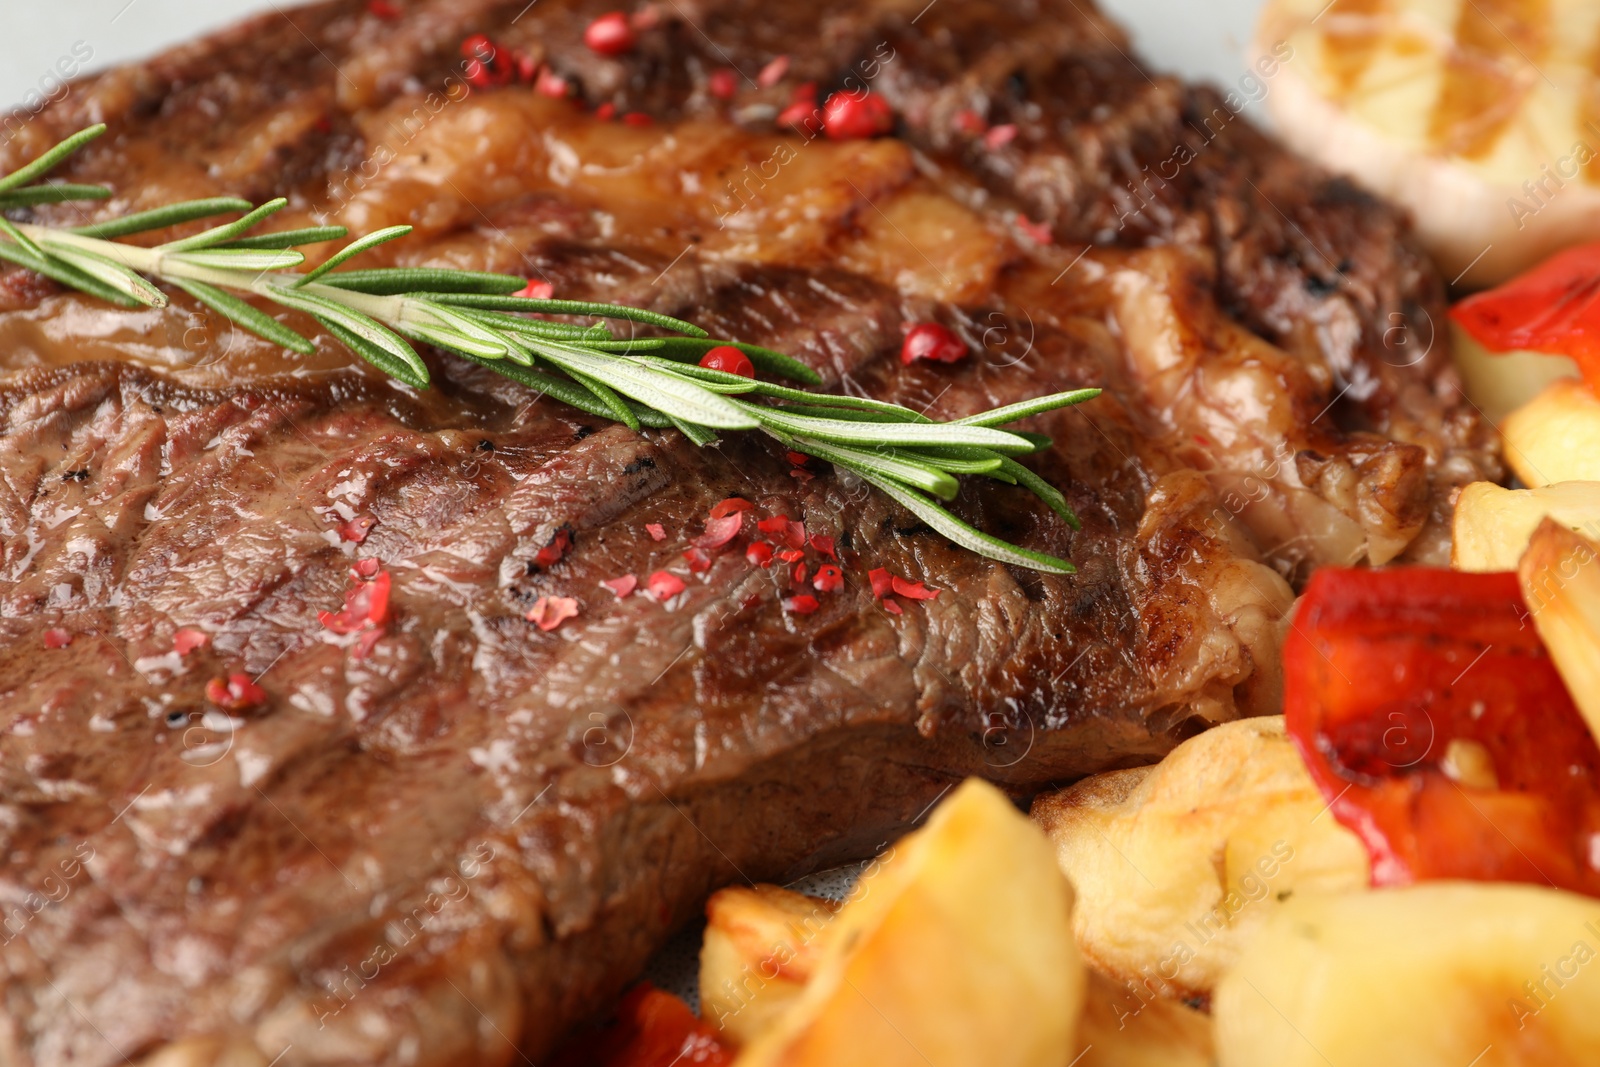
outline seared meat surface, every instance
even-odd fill
[[[263,18],[150,62],[87,80],[0,151],[8,168],[91,120],[113,127],[69,172],[117,188],[109,213],[200,195],[292,196],[279,225],[417,226],[379,258],[505,271],[551,282],[558,295],[646,305],[805,359],[827,383],[953,417],[1062,388],[1103,385],[1101,400],[1030,422],[1056,445],[1029,462],[1067,493],[1084,526],[1074,534],[1019,489],[968,484],[954,508],[988,532],[1076,560],[1072,578],[1011,570],[953,547],[882,497],[826,472],[796,479],[779,447],[737,438],[712,448],[600,422],[460,361],[428,354],[436,385],[423,395],[381,378],[324,336],[311,358],[275,350],[177,296],[166,310],[120,313],[16,271],[0,275],[0,839],[0,1065],[115,1064],[164,1052],[176,1064],[506,1064],[537,1056],[616,993],[717,885],[787,876],[874,850],[964,775],[983,774],[1017,791],[1152,759],[1205,724],[1276,709],[1278,641],[1296,585],[1320,563],[1441,558],[1452,488],[1499,469],[1430,325],[1443,322],[1443,287],[1393,212],[1282,153],[1209,93],[1139,68],[1122,33],[1079,0],[1037,3],[665,3],[632,54],[605,59],[580,43],[604,3],[407,0],[397,20],[340,0]],[[813,615],[785,612],[781,599],[803,590],[787,567],[752,567],[739,540],[694,574],[680,556],[714,504],[734,494],[834,539],[846,578]],[[895,106],[894,137],[840,142],[779,130],[773,120],[806,80],[827,91],[866,80]],[[460,77],[460,42],[475,32],[522,50],[568,81],[573,100],[519,85],[475,90]],[[378,637],[336,634],[318,619],[341,608],[357,563],[389,576],[392,607]],[[974,351],[961,365],[900,364],[902,326],[932,318],[960,331]],[[874,599],[865,573],[879,566],[942,591],[891,616]],[[668,569],[687,583],[672,601],[613,596],[599,581]],[[264,700],[230,714],[207,701],[207,682],[239,672],[259,682]],[[546,633],[523,617],[540,596],[576,597],[581,613]],[[174,651],[180,628],[208,635],[204,647]],[[736,72],[731,101],[709,89],[724,68]],[[604,121],[599,103],[653,120]]]

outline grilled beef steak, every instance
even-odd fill
[[[162,1065],[507,1064],[537,1056],[616,993],[718,884],[782,877],[873,850],[964,775],[985,775],[1021,793],[1103,768],[1147,762],[1206,724],[1276,708],[1279,636],[1296,585],[1320,562],[1442,560],[1451,488],[1499,469],[1434,337],[1444,289],[1394,212],[1278,150],[1216,94],[1147,73],[1088,2],[669,3],[646,8],[633,52],[607,58],[582,45],[583,28],[609,4],[480,0],[340,1],[264,17],[155,60],[83,81],[0,150],[9,167],[91,120],[112,125],[69,174],[116,187],[107,213],[211,194],[293,198],[277,224],[416,225],[379,257],[510,272],[550,282],[558,295],[646,305],[800,357],[841,388],[952,416],[1069,387],[1104,385],[1101,400],[1029,422],[1056,445],[1028,462],[1065,491],[1084,522],[1075,534],[1018,488],[968,483],[954,508],[992,534],[1075,559],[1081,573],[1060,579],[1006,568],[954,547],[880,496],[756,439],[708,446],[597,421],[462,361],[428,354],[436,385],[422,395],[380,377],[325,336],[311,358],[275,350],[176,295],[169,309],[125,314],[13,270],[0,276],[0,905],[0,1065],[107,1065],[163,1053]],[[810,582],[745,558],[755,520],[779,514],[831,539],[846,576],[810,615],[784,609]],[[827,93],[868,84],[895,112],[892,136],[841,141],[775,124],[809,81]],[[716,502],[736,494],[756,505],[743,534],[697,573],[681,556]],[[538,85],[462,70],[461,42],[477,32],[545,67]],[[944,322],[973,350],[961,364],[899,362],[904,326]],[[675,598],[616,597],[600,581],[664,570],[687,583]],[[875,567],[941,591],[888,612],[866,578]],[[575,597],[580,613],[547,632],[524,617],[540,597]],[[345,604],[355,566],[390,583],[389,605]],[[346,609],[375,622],[341,635]]]

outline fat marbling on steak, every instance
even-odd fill
[[[840,387],[952,417],[1059,389],[1100,384],[1104,398],[1027,424],[1056,442],[1034,462],[1084,518],[1075,534],[1019,489],[969,483],[954,507],[988,532],[1077,561],[1072,578],[1013,570],[957,549],[880,496],[828,473],[797,479],[778,446],[737,437],[701,450],[673,433],[630,433],[435,352],[425,394],[383,379],[324,336],[310,358],[275,350],[176,296],[168,309],[121,313],[13,270],[0,276],[0,902],[0,1065],[107,1065],[159,1055],[163,1065],[506,1064],[537,1056],[631,981],[648,955],[722,883],[783,877],[872,851],[962,776],[982,774],[1020,793],[1109,767],[1150,761],[1204,725],[1276,707],[1279,635],[1297,583],[1322,562],[1441,560],[1452,488],[1499,469],[1430,329],[1442,319],[1444,289],[1395,212],[1279,151],[1215,93],[1147,73],[1086,1],[784,4],[682,0],[652,7],[633,53],[607,59],[581,45],[582,30],[609,3],[343,0],[266,16],[149,62],[86,79],[0,149],[8,168],[91,120],[112,127],[68,172],[117,189],[104,214],[208,194],[291,197],[276,225],[417,226],[380,256],[548,279],[558,295],[643,305],[797,355]],[[681,555],[715,503],[734,494],[834,539],[846,580],[812,615],[784,611],[793,573],[748,563],[741,539],[692,574]],[[865,81],[895,108],[895,135],[870,141],[808,138],[773,123],[806,81],[826,92]],[[521,84],[477,90],[461,79],[460,42],[475,32],[526,53],[571,87],[566,101]],[[392,580],[392,617],[375,641],[324,629],[363,559]],[[900,364],[902,327],[931,319],[951,325],[974,351],[963,364]],[[892,616],[874,599],[865,572],[879,566],[942,591]],[[614,597],[599,581],[667,569],[688,582],[676,601]],[[265,702],[230,715],[207,703],[206,682],[238,671],[259,679]],[[539,596],[574,596],[581,613],[547,633],[524,618]],[[204,648],[174,652],[180,627],[209,635]],[[599,103],[652,120],[605,121]],[[710,90],[733,70],[732,100]]]

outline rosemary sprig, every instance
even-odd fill
[[[68,229],[11,219],[4,212],[52,202],[107,199],[112,192],[100,186],[43,182],[53,169],[106,130],[103,124],[81,131],[0,180],[0,257],[121,307],[166,306],[168,299],[151,278],[183,291],[213,311],[273,343],[307,355],[313,342],[235,293],[244,293],[309,316],[357,355],[416,389],[428,386],[428,370],[413,344],[427,344],[475,362],[581,410],[632,427],[677,428],[698,445],[713,444],[719,432],[760,431],[796,450],[855,473],[959,545],[1007,564],[1058,574],[1073,573],[1071,562],[998,540],[959,520],[939,503],[955,498],[960,474],[990,478],[1029,489],[1075,529],[1079,524],[1062,494],[1014,458],[1048,448],[1047,438],[999,428],[1021,418],[1089,400],[1097,388],[1055,394],[952,422],[938,422],[902,406],[862,398],[816,393],[702,367],[697,362],[713,346],[732,343],[760,370],[809,386],[821,383],[814,371],[788,356],[759,346],[714,340],[693,324],[648,310],[580,301],[530,299],[512,295],[527,283],[514,276],[431,268],[337,269],[378,244],[406,236],[411,227],[395,226],[356,239],[308,273],[295,271],[306,259],[297,247],[347,237],[343,227],[312,227],[273,233],[249,233],[286,205],[282,198],[257,206],[232,197],[194,200]],[[148,248],[121,243],[119,238],[231,213],[242,217],[185,238]],[[604,321],[628,320],[669,333],[668,337],[618,338]],[[591,325],[524,317],[528,313],[597,319]]]

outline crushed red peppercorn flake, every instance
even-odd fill
[[[807,565],[803,562],[796,563],[792,571],[792,579],[797,586],[805,583],[808,573]]]
[[[843,574],[840,568],[833,564],[822,564],[818,568],[812,584],[820,592],[826,593],[836,591],[843,586]]]
[[[357,561],[353,569],[356,577],[363,579],[369,579],[375,577],[381,568],[381,562],[375,558],[367,558]]]
[[[769,88],[775,85],[787,75],[790,67],[790,57],[785,54],[776,57],[763,66],[756,79],[758,85],[763,88]]]
[[[697,549],[707,550],[722,547],[739,534],[742,528],[744,516],[742,512],[735,513],[719,518],[711,518],[707,520],[705,532],[689,542]]]
[[[584,43],[597,54],[610,57],[626,54],[634,49],[636,42],[634,31],[627,16],[618,10],[600,16],[587,26],[583,35]]]
[[[989,129],[983,136],[983,142],[986,149],[993,151],[1000,149],[1015,139],[1019,130],[1016,125],[1007,123],[995,126]]]
[[[59,649],[69,646],[75,638],[71,632],[61,628],[52,628],[45,631],[43,641],[47,649]]]
[[[785,519],[786,524],[780,540],[789,547],[795,549],[803,549],[807,542],[807,533],[803,522]]]
[[[526,618],[537,625],[540,630],[548,632],[557,628],[566,620],[577,616],[580,610],[576,598],[541,596],[527,613]]]
[[[811,457],[795,451],[788,451],[786,455],[790,463],[797,466],[802,466],[809,462]]]
[[[551,299],[555,289],[550,281],[529,279],[527,285],[513,295],[520,298],[543,300]]]
[[[800,467],[794,467],[788,472],[789,476],[804,484],[808,483],[816,478],[815,473]]]
[[[386,629],[382,627],[377,627],[364,632],[351,649],[349,654],[351,659],[357,661],[365,660],[371,653],[376,644],[386,633]]]
[[[926,588],[921,582],[914,582],[899,576],[891,576],[891,582],[892,588],[895,593],[913,600],[934,600],[942,590]]]
[[[612,579],[602,580],[599,584],[613,593],[619,600],[627,597],[637,588],[638,580],[633,574],[627,574]]]
[[[803,551],[798,549],[786,549],[776,553],[778,559],[787,563],[793,563],[803,559],[804,555]]]
[[[532,54],[520,50],[513,53],[513,63],[517,79],[524,83],[530,83],[534,81],[539,70],[539,64]]]
[[[708,78],[708,91],[714,98],[722,100],[731,100],[737,93],[737,77],[735,71],[731,68],[724,67],[713,71]]]
[[[713,519],[721,519],[737,513],[753,510],[754,506],[750,501],[740,497],[729,497],[721,501],[712,507],[709,512],[709,517]]]
[[[874,597],[882,598],[892,590],[893,578],[885,568],[876,568],[869,571],[869,578]]]
[[[921,360],[948,363],[955,363],[968,355],[967,345],[949,329],[940,323],[916,323],[905,334],[900,357],[903,364],[908,365]]]
[[[535,92],[548,97],[560,99],[568,96],[569,86],[565,78],[557,74],[547,66],[539,71],[534,83]]]
[[[818,610],[820,603],[816,598],[808,594],[802,594],[787,598],[782,601],[783,606],[787,611],[798,614],[811,614]]]
[[[882,603],[885,610],[896,615],[903,615],[903,610],[897,601],[892,597],[883,599]]]
[[[774,555],[772,546],[764,542],[753,542],[746,548],[746,557],[752,565],[763,567],[770,565]]]
[[[657,523],[647,523],[645,528],[653,540],[657,542],[663,541],[666,537],[665,531],[662,525]]]
[[[614,118],[617,110],[615,104],[608,101],[598,106],[594,112],[595,118],[601,121],[609,121]]]
[[[217,707],[230,712],[247,711],[261,706],[266,702],[267,694],[247,673],[235,672],[225,678],[217,677],[210,680],[205,687],[206,698]]]
[[[564,527],[557,531],[550,542],[536,553],[532,563],[546,569],[560,561],[571,546],[571,532]]]
[[[173,644],[174,650],[179,656],[186,656],[191,652],[208,644],[210,640],[209,635],[202,631],[192,628],[180,628],[175,632]]]
[[[826,136],[832,140],[848,140],[869,138],[888,133],[892,129],[894,120],[893,110],[885,98],[869,90],[860,94],[844,91],[831,94],[823,106],[823,125]]]
[[[346,593],[345,605],[340,612],[321,611],[318,615],[319,622],[326,628],[338,634],[350,634],[369,625],[381,626],[388,620],[391,585],[390,575],[380,571],[371,581],[362,583]]]
[[[651,596],[657,600],[665,600],[682,592],[686,587],[685,582],[678,576],[666,571],[658,571],[651,574],[646,581],[647,590]]]
[[[692,573],[703,573],[711,567],[711,558],[705,550],[698,547],[691,547],[683,552],[682,555]]]
[[[744,352],[732,345],[718,345],[708,350],[699,361],[699,366],[754,379],[755,370],[752,362]]]
[[[814,100],[804,100],[791,103],[777,115],[775,122],[781,128],[788,127],[803,131],[809,134],[815,134],[820,128],[822,121],[822,115]]]
[[[987,124],[985,120],[976,110],[969,108],[958,110],[953,117],[952,124],[957,131],[974,136],[983,134],[987,128]]]
[[[463,58],[485,60],[491,60],[495,54],[495,48],[492,41],[486,34],[476,33],[464,38],[460,46],[460,51]]]
[[[622,115],[622,122],[628,126],[638,128],[647,127],[654,124],[654,117],[642,112],[628,112]]]
[[[1034,243],[1041,246],[1047,246],[1053,244],[1054,240],[1053,232],[1049,224],[1044,222],[1036,222],[1019,214],[1016,219],[1017,228]]]
[[[645,3],[630,18],[630,23],[634,29],[644,31],[656,28],[661,23],[661,13],[659,7],[652,3]]]
[[[361,514],[338,527],[338,534],[343,541],[359,544],[363,542],[377,522],[374,516]]]
[[[388,0],[368,0],[367,7],[368,12],[379,19],[392,20],[399,19],[402,13],[396,5]]]
[[[823,555],[836,560],[838,558],[836,553],[835,540],[830,536],[819,534],[813,534],[810,538],[810,545],[818,552]]]

